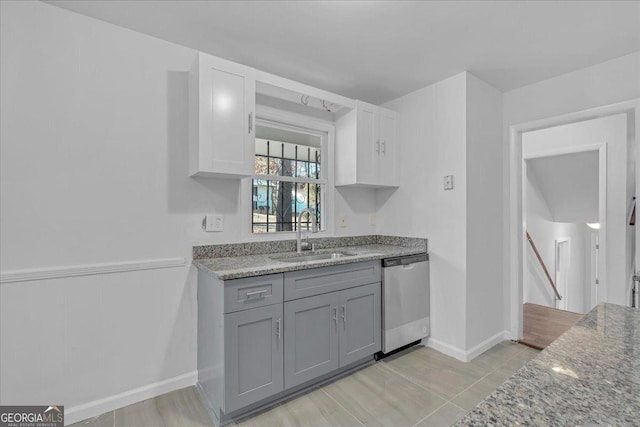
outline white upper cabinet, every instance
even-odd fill
[[[356,101],[356,107],[336,121],[336,135],[335,182],[337,186],[392,187],[399,187],[398,166],[398,113],[360,101]]]
[[[254,165],[255,105],[255,82],[251,68],[205,54],[199,53],[189,75],[189,176],[204,176],[224,178],[240,178],[253,174]]]
[[[384,108],[379,108],[379,132],[380,150],[378,158],[379,162],[378,176],[380,185],[389,186],[399,186],[398,149],[398,113]]]

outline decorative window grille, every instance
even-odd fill
[[[321,165],[322,137],[316,134],[308,134],[301,130],[292,131],[259,124],[256,128],[255,167],[252,183],[252,233],[263,233],[296,231],[298,214],[305,208],[311,210],[318,224],[322,224],[321,217],[324,184]],[[313,216],[304,215],[300,224],[303,230],[310,230],[312,226]]]

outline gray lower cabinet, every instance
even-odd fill
[[[198,274],[198,387],[217,424],[224,425],[236,418],[286,395],[287,390],[297,391],[332,374],[355,367],[357,362],[366,363],[381,347],[381,306],[380,263],[375,261],[363,262],[223,281],[201,269]]]
[[[283,390],[283,344],[282,303],[268,306],[231,313],[225,315],[225,408],[226,412],[231,412],[272,395]]]
[[[284,306],[285,328],[285,387],[289,388],[298,385],[339,368],[338,329],[338,323],[337,312],[340,301],[339,292],[325,294],[286,302]]]
[[[285,318],[285,388],[292,387],[372,355],[381,349],[381,317],[380,282],[341,291],[285,302],[284,306]]]
[[[340,292],[340,317],[342,329],[339,334],[340,340],[339,351],[340,365],[343,366],[356,361],[380,351],[381,347],[381,283],[376,283],[349,289]]]

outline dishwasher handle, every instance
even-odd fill
[[[389,267],[400,266],[405,266],[420,262],[425,262],[429,260],[429,255],[427,253],[414,255],[383,259],[382,264],[383,268]]]

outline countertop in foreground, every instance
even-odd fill
[[[640,424],[640,310],[611,304],[605,303],[599,305],[587,314],[570,329],[504,383],[459,422],[455,426],[523,425],[542,426],[608,425],[623,426]]]

